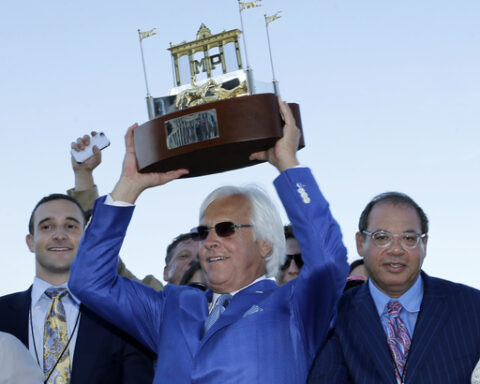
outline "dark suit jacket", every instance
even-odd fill
[[[151,384],[153,380],[153,368],[152,355],[131,338],[117,328],[102,319],[82,305],[80,308],[81,314],[75,348],[71,381],[72,384],[107,384],[130,383],[135,384],[146,383]],[[29,318],[29,311],[31,300],[31,287],[27,291],[15,293],[0,297],[0,330],[13,334],[28,348]]]
[[[413,335],[406,368],[405,383],[432,384],[446,383],[453,384],[470,383],[471,374],[480,356],[480,291],[463,285],[428,276],[422,272],[424,284],[424,295]],[[339,303],[339,312],[335,329],[330,335],[326,344],[320,351],[311,370],[308,383],[395,383],[394,367],[380,319],[367,285],[367,283],[345,293]]]

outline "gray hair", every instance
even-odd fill
[[[218,188],[209,194],[202,203],[200,208],[199,219],[201,220],[207,208],[211,203],[220,198],[233,195],[239,195],[247,197],[251,203],[250,222],[253,226],[253,234],[255,240],[264,240],[272,245],[272,249],[266,260],[266,273],[267,277],[274,277],[285,260],[285,239],[282,220],[274,204],[265,192],[258,185],[249,185],[244,187],[232,186],[225,186]]]

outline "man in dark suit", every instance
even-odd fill
[[[346,250],[342,243],[340,230],[309,169],[298,166],[296,155],[300,134],[288,105],[280,101],[280,110],[285,119],[284,135],[270,150],[250,155],[252,159],[267,160],[281,172],[274,184],[292,223],[297,240],[301,246],[304,265],[298,278],[280,287],[271,279],[285,259],[285,240],[281,218],[268,196],[256,187],[219,187],[206,198],[200,209],[200,225],[193,233],[198,242],[199,257],[209,288],[206,292],[191,287],[168,284],[162,292],[155,292],[117,275],[116,267],[119,251],[134,207],[130,206],[144,189],[170,181],[188,172],[180,170],[163,173],[138,173],[134,142],[134,124],[126,133],[127,147],[122,175],[112,194],[96,201],[91,222],[80,245],[78,255],[73,265],[69,286],[90,308],[131,334],[153,350],[170,351],[159,358],[154,383],[239,384],[289,384],[305,382],[316,351],[324,340],[334,317],[336,303],[343,290],[347,273]]]
[[[480,291],[463,285],[432,277],[421,271],[422,264],[425,257],[428,237],[428,220],[423,210],[408,196],[397,192],[388,192],[375,197],[364,209],[359,222],[359,231],[356,236],[358,254],[363,257],[370,278],[368,283],[347,291],[340,300],[336,325],[325,346],[320,350],[309,376],[309,383],[416,383],[421,384],[432,383],[470,383],[470,376],[480,356]]]
[[[39,201],[32,213],[29,224],[29,233],[26,239],[30,251],[35,254],[36,266],[36,274],[33,285],[26,291],[10,294],[0,298],[0,330],[15,335],[31,352],[35,360],[43,370],[49,383],[59,376],[66,380],[61,382],[74,384],[93,383],[151,383],[153,376],[153,367],[152,356],[133,339],[86,308],[72,295],[66,289],[71,264],[75,256],[85,226],[85,217],[81,208],[75,200],[66,195],[56,194],[45,197]],[[62,292],[62,297],[58,299],[56,318],[61,318],[59,331],[47,336],[47,315],[53,310],[53,299],[47,295],[53,288]],[[62,353],[57,356],[51,352],[51,344],[63,343],[60,349]],[[64,373],[59,373],[61,365],[66,367]],[[64,331],[63,338],[54,338]],[[47,361],[53,361],[53,365],[48,366]]]

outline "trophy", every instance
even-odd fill
[[[171,89],[168,96],[152,97],[149,93],[143,56],[142,40],[155,34],[155,28],[145,32],[138,30],[147,91],[147,106],[149,121],[136,128],[134,132],[134,139],[138,165],[140,172],[164,172],[186,167],[190,172],[182,177],[194,177],[236,169],[261,163],[249,160],[250,153],[269,149],[283,134],[283,125],[277,101],[278,85],[274,75],[268,28],[269,24],[280,17],[278,12],[271,16],[264,15],[273,77],[272,83],[267,85],[254,81],[248,62],[245,70],[242,61],[239,40],[241,34],[245,42],[245,35],[239,28],[214,34],[202,23],[194,40],[170,45],[169,50],[172,57],[175,87]],[[259,6],[258,1],[239,1],[240,20],[243,28],[242,11]],[[297,126],[301,129],[300,113],[298,104],[289,104],[296,120]],[[182,78],[182,71],[190,72],[187,79]],[[302,137],[299,148],[304,146]],[[200,73],[205,78],[198,80]],[[262,87],[266,91],[257,93]]]

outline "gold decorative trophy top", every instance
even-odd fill
[[[242,63],[238,39],[241,31],[236,29],[212,35],[210,30],[202,23],[198,31],[196,40],[175,45],[170,44],[170,50],[174,65],[177,88],[171,89],[171,94],[176,94],[175,104],[178,110],[205,103],[249,94],[246,77],[242,70]],[[179,66],[179,59],[184,56],[188,56],[191,86],[186,88],[182,87],[182,83]],[[224,47],[228,44],[234,44],[236,55],[237,71],[228,73]],[[201,71],[207,74],[207,80],[197,84],[197,76]],[[221,64],[222,75],[214,77],[212,72]],[[195,60],[194,54],[201,51],[204,55],[200,60]],[[211,54],[212,50],[217,52]]]
[[[178,44],[171,44],[168,49],[171,53],[174,70],[176,87],[171,89],[168,96],[164,97],[147,99],[150,119],[158,117],[175,111],[206,103],[250,94],[247,79],[247,75],[243,68],[239,41],[239,37],[242,32],[238,29],[212,34],[209,28],[202,23],[197,33],[195,40]],[[182,78],[180,61],[187,58],[182,62],[190,73]],[[229,65],[235,68],[227,68],[227,58],[232,60],[232,55],[234,64],[229,60]],[[202,80],[197,80],[198,74],[206,74]]]
[[[156,28],[143,32],[138,29],[147,93],[147,107],[150,120],[175,111],[210,102],[242,96],[255,94],[255,86],[251,69],[248,64],[248,58],[246,50],[245,33],[238,29],[234,29],[214,34],[203,22],[196,33],[196,39],[175,44],[170,43],[169,49],[172,59],[175,86],[169,92],[169,96],[159,97],[152,97],[149,93],[143,53],[142,40],[156,34]],[[278,12],[271,16],[264,15],[273,77],[273,89],[266,92],[278,93],[278,87],[273,70],[273,66],[268,28],[269,24],[280,17]],[[243,29],[242,12],[248,9],[260,7],[260,0],[248,1],[237,0],[241,24]],[[246,61],[246,70],[243,65],[239,39],[242,34]]]
[[[263,86],[265,93],[256,93],[262,86],[261,82],[254,83],[245,48],[245,69],[242,60],[239,41],[241,36],[245,45],[245,30],[233,29],[214,34],[202,23],[196,34],[196,39],[175,44],[170,43],[169,51],[172,57],[174,77],[174,86],[166,97],[150,97],[146,76],[148,113],[150,120],[135,130],[135,144],[139,168],[141,172],[162,171],[183,168],[189,169],[190,173],[183,177],[193,177],[235,169],[256,164],[248,158],[251,153],[270,148],[282,135],[282,123],[277,101],[278,88],[272,67],[273,82]],[[243,29],[242,12],[247,9],[259,7],[259,0],[251,1],[238,1],[240,19]],[[270,16],[264,15],[268,42],[269,42],[268,25],[280,17],[279,12]],[[145,32],[138,30],[143,62],[142,40],[155,34],[155,29]],[[301,127],[298,104],[290,104],[297,121],[297,126]],[[269,43],[269,54],[272,59]]]

